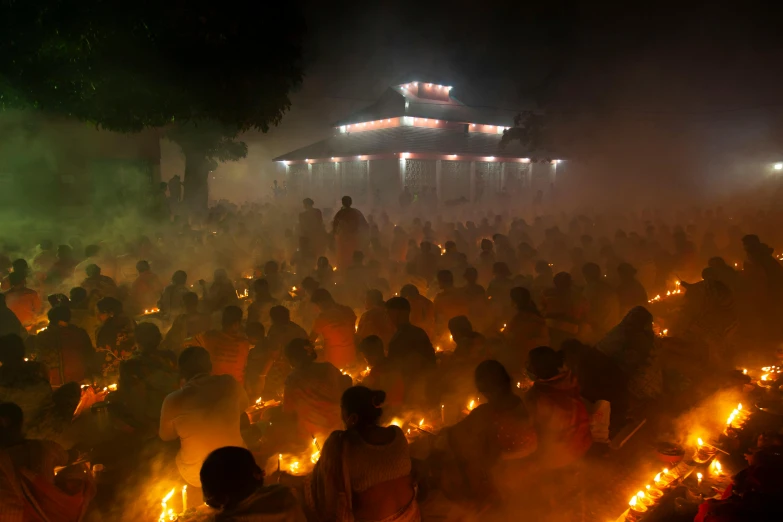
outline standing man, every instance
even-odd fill
[[[317,256],[323,255],[324,251],[324,237],[325,233],[321,209],[314,208],[314,200],[307,198],[303,200],[304,211],[299,214],[299,228],[301,236],[308,238],[310,245]]]
[[[179,203],[181,201],[182,193],[182,184],[181,179],[179,175],[175,175],[169,180],[168,184],[169,194],[171,202],[175,204]]]
[[[338,267],[346,267],[351,264],[352,256],[355,251],[363,251],[363,245],[367,238],[368,232],[368,224],[363,214],[358,210],[352,208],[352,199],[349,195],[342,198],[342,207],[335,216],[333,222],[333,231],[336,246]]]

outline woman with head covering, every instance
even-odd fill
[[[522,363],[526,360],[529,352],[535,347],[549,344],[549,334],[545,320],[532,299],[530,292],[524,287],[515,287],[510,290],[510,297],[516,308],[516,313],[505,326],[502,332],[511,357],[514,362],[514,369],[523,369]]]
[[[502,364],[494,360],[487,360],[478,365],[474,374],[476,389],[485,398],[462,421],[444,431],[445,437],[438,440],[437,444],[445,449],[445,455],[442,489],[449,498],[467,501],[480,509],[498,500],[499,495],[493,475],[501,461],[511,461],[525,458],[535,451],[537,438],[527,411],[521,398],[514,394],[511,378]]]
[[[654,398],[662,393],[663,387],[663,381],[661,368],[658,362],[655,346],[655,336],[652,326],[653,317],[646,308],[639,306],[629,311],[619,324],[608,333],[597,345],[597,349],[614,359],[628,379],[630,393],[638,399]]]
[[[561,369],[562,363],[560,355],[549,347],[541,346],[531,351],[529,357],[528,371],[535,384],[525,393],[524,401],[535,427],[538,438],[538,448],[534,456],[536,464],[542,469],[558,469],[572,464],[583,456],[592,444],[588,413],[581,399],[578,384],[569,371]]]
[[[421,519],[416,497],[416,491],[411,474],[411,462],[407,440],[402,430],[397,426],[382,427],[379,422],[386,393],[359,386],[344,391],[340,402],[341,414],[345,429],[334,431],[325,442],[320,457],[311,474],[304,477],[295,477],[285,474],[280,476],[280,484],[304,486],[305,505],[314,521],[352,521],[417,522]]]

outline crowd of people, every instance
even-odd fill
[[[535,217],[456,206],[439,213],[400,196],[400,209],[377,209],[366,217],[346,195],[337,211],[319,209],[309,197],[297,211],[280,198],[264,205],[217,205],[200,219],[169,218],[131,239],[104,229],[56,243],[46,238],[35,245],[6,241],[0,257],[0,520],[74,520],[107,513],[100,482],[78,466],[100,454],[110,468],[112,456],[94,449],[120,437],[139,442],[129,450],[140,456],[150,444],[177,448],[165,471],[188,486],[188,509],[207,503],[217,520],[421,521],[423,500],[434,490],[479,519],[500,512],[524,490],[527,498],[553,503],[550,484],[564,485],[590,452],[602,453],[634,415],[703,375],[731,372],[750,352],[770,353],[783,336],[779,319],[783,300],[783,266],[763,239],[781,241],[777,212],[732,213],[694,208],[671,216],[652,211],[620,214],[562,213]],[[432,440],[424,457],[412,458],[408,430],[391,422],[393,417],[429,416]],[[283,453],[303,453],[316,444],[319,453],[312,472],[302,475],[279,469],[265,478],[265,463]],[[271,402],[260,420],[248,414],[254,405]],[[766,498],[756,495],[751,509],[767,509]],[[742,493],[737,489],[733,507],[743,514]]]

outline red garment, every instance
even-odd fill
[[[451,318],[464,315],[467,316],[469,312],[468,301],[465,295],[458,288],[449,288],[438,293],[434,300],[434,305],[436,321],[439,326],[444,327]]]
[[[405,395],[405,385],[401,374],[389,364],[385,359],[381,364],[374,366],[361,384],[371,389],[383,390],[386,394],[386,399],[384,404],[390,407],[397,407],[402,406]]]
[[[414,325],[424,330],[430,338],[434,338],[435,328],[435,308],[433,302],[428,299],[424,296],[420,294],[408,299],[411,308],[410,317],[410,322]]]
[[[525,358],[530,351],[539,346],[546,346],[549,342],[549,335],[546,323],[543,317],[530,312],[519,310],[506,325],[503,332],[507,347],[524,355]]]
[[[19,320],[25,326],[29,326],[35,323],[42,309],[42,302],[37,292],[25,287],[12,288],[12,289],[5,293],[5,298],[7,307],[12,310]]]
[[[343,208],[334,216],[333,227],[337,252],[337,258],[338,267],[348,267],[351,263],[353,254],[356,250],[360,250],[368,227],[367,221],[361,212],[356,209],[350,208]]]
[[[251,345],[245,336],[214,330],[196,335],[193,340],[193,345],[203,347],[209,352],[213,368],[212,375],[230,375],[240,383],[244,385],[245,370]]]
[[[324,349],[324,360],[339,368],[344,368],[353,364],[356,359],[356,352],[354,338],[356,331],[356,316],[351,308],[339,304],[335,304],[319,314],[313,326],[313,333],[323,337]]]
[[[47,365],[49,372],[49,381],[54,387],[70,382],[82,383],[89,375],[89,366],[95,358],[95,352],[87,332],[76,326],[69,324],[58,324],[50,326],[35,337],[35,350],[38,360]]]
[[[150,271],[146,271],[139,274],[137,278],[132,285],[131,294],[132,299],[135,305],[141,310],[156,308],[164,287],[157,275]]]
[[[533,386],[526,394],[524,400],[538,433],[538,454],[541,465],[551,469],[564,467],[578,460],[585,454],[592,444],[588,413],[580,397],[578,384],[568,371],[547,380],[536,380]]]
[[[377,335],[383,342],[384,348],[388,348],[388,345],[396,329],[392,323],[384,307],[382,306],[372,308],[363,313],[359,321],[356,333],[356,339],[360,342],[367,337],[371,335]]]
[[[312,363],[291,373],[286,380],[282,408],[285,413],[296,413],[299,435],[302,439],[309,440],[313,437],[322,439],[329,435],[333,430],[340,428],[341,422],[340,399],[343,392],[349,384],[339,370],[329,363]]]

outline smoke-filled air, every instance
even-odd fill
[[[775,3],[628,5],[588,2],[377,2],[0,0],[0,522],[767,522],[783,520],[783,264],[783,38]]]

